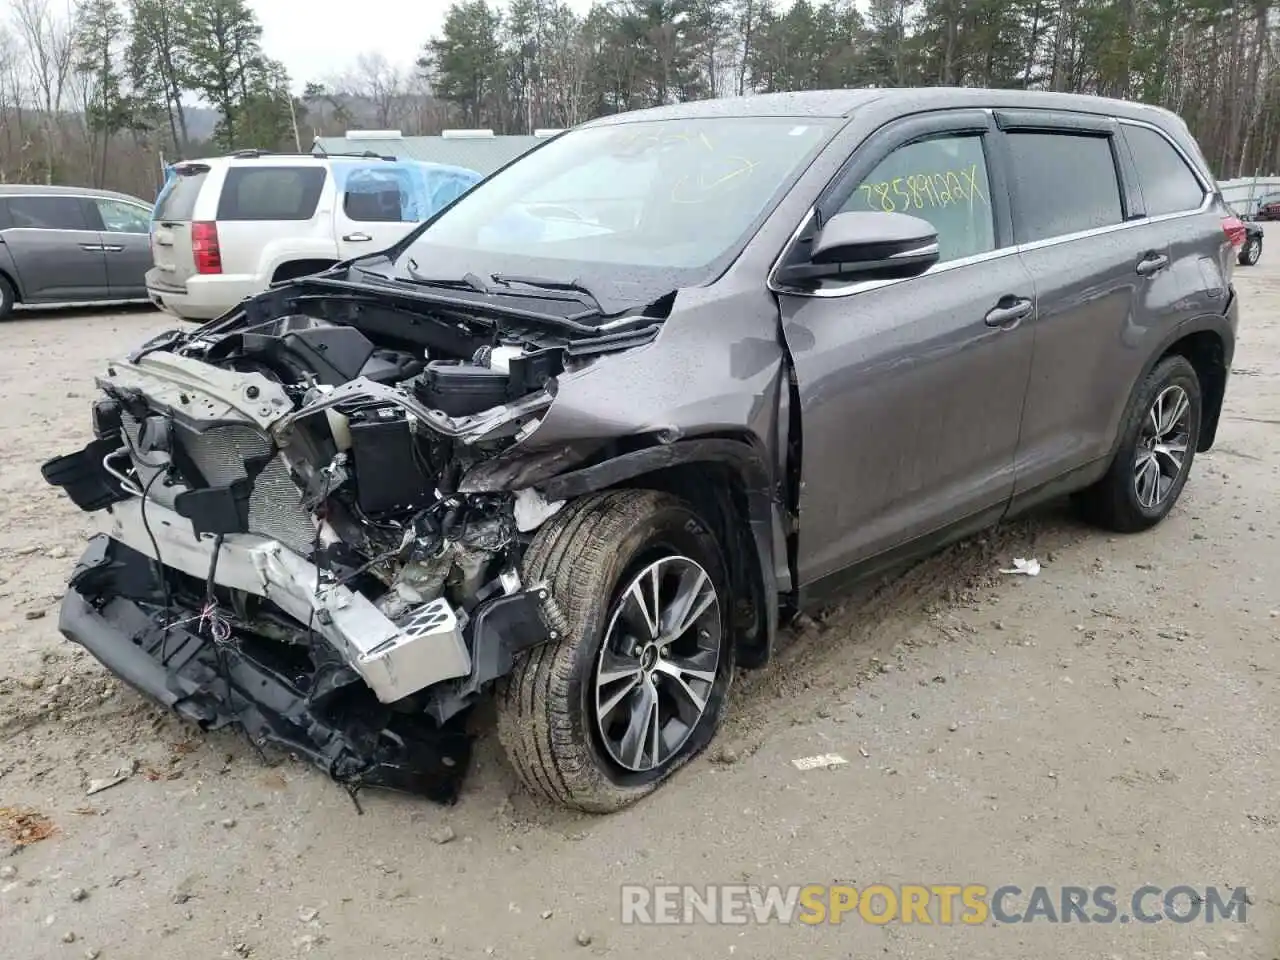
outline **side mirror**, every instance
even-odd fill
[[[940,260],[936,228],[924,219],[900,213],[855,211],[835,214],[813,239],[807,263],[795,264],[780,271],[780,279],[790,283],[803,283],[826,279],[902,279],[919,275]]]

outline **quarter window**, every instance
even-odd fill
[[[69,196],[12,196],[7,199],[10,225],[15,228],[67,230],[90,230],[81,199]]]
[[[843,206],[842,211],[878,211],[906,213],[929,221],[937,229],[940,260],[946,261],[995,250],[994,225],[982,138],[977,135],[944,135],[907,144],[894,150],[863,180]]]
[[[1109,137],[1069,133],[1011,132],[1008,137],[1015,213],[1015,234],[1019,242],[1027,243],[1122,223],[1124,219],[1118,178]]]
[[[1147,215],[1151,216],[1195,210],[1203,203],[1205,192],[1199,180],[1177,151],[1163,135],[1149,128],[1125,125],[1125,137],[1131,149],[1138,174]]]

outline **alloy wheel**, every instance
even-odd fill
[[[644,567],[623,590],[611,614],[597,664],[594,693],[596,724],[603,745],[613,762],[632,773],[657,770],[679,752],[706,711],[719,665],[723,626],[720,601],[712,579],[700,564],[684,556],[667,556]]]
[[[1167,496],[1184,469],[1190,438],[1191,402],[1185,390],[1179,385],[1170,385],[1158,393],[1139,431],[1134,464],[1134,485],[1138,503],[1146,510],[1155,509]]]

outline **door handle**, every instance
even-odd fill
[[[124,246],[120,245],[108,245],[101,248],[107,252],[120,252],[124,250]]]
[[[1171,259],[1166,255],[1148,252],[1137,265],[1136,270],[1139,275],[1145,277],[1152,276],[1169,265]]]
[[[82,250],[94,252],[101,252],[105,251],[105,247],[100,244],[87,244],[83,243],[79,245]]]
[[[985,315],[985,324],[993,327],[1012,328],[1018,322],[1031,314],[1034,307],[1032,299],[1009,296],[1001,299],[996,306]]]
[[[374,239],[369,235],[362,232],[358,232],[345,235],[342,239],[349,242],[366,242]]]

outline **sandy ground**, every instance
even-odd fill
[[[1280,687],[1280,516],[1276,512],[1280,433],[1280,258],[1237,273],[1245,312],[1218,448],[1198,459],[1181,504],[1157,531],[1127,539],[1104,536],[1054,508],[938,556],[790,638],[776,665],[737,684],[732,716],[713,750],[645,804],[611,818],[580,817],[541,805],[519,791],[489,736],[459,805],[449,808],[368,791],[361,816],[345,793],[313,768],[278,754],[265,763],[236,735],[198,735],[123,688],[56,632],[56,602],[91,524],[39,478],[39,463],[87,438],[90,382],[102,362],[170,323],[154,312],[29,314],[0,326],[0,487],[4,519],[0,555],[0,808],[36,810],[53,834],[11,850],[0,831],[0,954],[6,958],[313,957],[443,958],[678,957],[798,958],[802,957],[1273,958],[1280,957],[1280,796],[1277,792]],[[1141,884],[1246,887],[1251,899],[1245,923],[872,925],[852,917],[837,925],[621,925],[622,883],[752,883],[1115,885],[1121,903]],[[831,751],[849,759],[845,767],[800,773],[792,759]],[[1016,556],[1040,558],[1037,579],[998,574]],[[121,785],[87,797],[88,782],[131,771]]]

